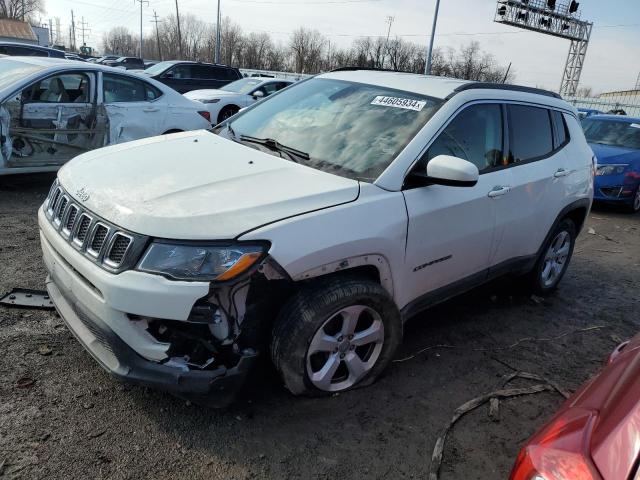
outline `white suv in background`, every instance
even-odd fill
[[[504,274],[524,276],[534,291],[542,295],[555,289],[568,268],[576,238],[592,205],[594,161],[574,109],[553,93],[521,87],[478,83],[392,72],[345,69],[310,78],[251,106],[217,127],[216,134],[203,131],[158,137],[83,154],[62,169],[38,215],[49,293],[72,332],[102,366],[121,379],[163,389],[201,403],[220,405],[230,402],[259,353],[270,355],[287,388],[295,394],[323,395],[371,383],[390,362],[402,337],[403,321],[433,304]]]

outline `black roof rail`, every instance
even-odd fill
[[[559,94],[551,91],[530,87],[516,85],[487,82],[470,82],[457,87],[452,94],[450,94],[448,98],[452,97],[458,93],[469,90],[481,89],[502,90],[516,91],[535,94],[559,99],[563,99]]]
[[[349,71],[356,71],[360,70],[371,71],[390,72],[405,73],[409,73],[410,72],[405,72],[398,70],[379,68],[374,67],[358,66],[349,66],[347,67],[342,67],[332,70],[328,73],[334,72]]]

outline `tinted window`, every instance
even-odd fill
[[[568,141],[569,137],[568,129],[565,121],[564,116],[561,112],[554,110],[551,112],[553,119],[554,124],[555,140],[555,148],[558,148],[562,146]]]
[[[0,48],[0,53],[3,54],[13,56],[38,56],[47,57],[48,53],[43,50],[29,48],[20,46],[7,45]]]
[[[173,74],[173,79],[188,79],[192,78],[192,66],[188,64],[182,64],[184,65],[179,65],[168,71]]]
[[[479,104],[467,108],[457,115],[431,145],[421,163],[426,167],[426,162],[439,155],[448,155],[464,159],[476,165],[480,171],[501,165],[503,154],[503,123],[501,106],[496,104]]]
[[[103,80],[104,102],[109,103],[136,102],[141,102],[154,100],[162,94],[159,90],[143,81],[136,79],[117,75],[103,74]]]
[[[204,79],[216,79],[220,78],[218,69],[204,65],[193,65],[192,68],[192,72],[193,78]]]
[[[232,81],[242,77],[235,71],[236,70],[225,68],[227,69],[220,69],[220,78],[224,80],[230,80]]]
[[[509,117],[510,162],[521,162],[545,156],[549,154],[553,151],[553,132],[548,109],[517,105],[508,105]]]

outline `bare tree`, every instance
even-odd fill
[[[39,13],[44,13],[44,0],[0,0],[0,18],[23,20],[32,20],[35,15]]]
[[[314,73],[319,71],[322,58],[322,53],[325,42],[325,38],[316,30],[312,30],[301,27],[292,33],[290,41],[290,47],[293,57],[293,63],[296,72],[303,73]]]
[[[137,39],[129,29],[120,26],[112,29],[107,33],[105,35],[103,39],[103,48],[105,53],[122,55],[125,56],[129,56],[136,55],[138,46]]]

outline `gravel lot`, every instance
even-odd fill
[[[237,403],[224,411],[199,408],[164,394],[115,382],[87,355],[53,312],[0,308],[0,478],[183,478],[194,479],[305,478],[426,478],[435,440],[458,406],[501,385],[501,377],[517,369],[545,376],[572,391],[594,374],[617,343],[639,331],[640,245],[640,219],[611,208],[595,209],[579,239],[572,265],[557,294],[545,300],[515,294],[508,282],[496,282],[429,311],[407,323],[403,347],[385,377],[369,388],[325,399],[294,398],[282,388],[272,370],[265,364]],[[446,441],[441,479],[506,478],[520,445],[560,406],[563,397],[547,392],[501,401],[498,422],[489,419],[487,405],[468,414],[457,423]],[[19,287],[43,289],[45,273],[42,263],[35,215],[49,188],[53,176],[0,178],[0,292]],[[24,377],[34,381],[27,389],[17,386]],[[511,385],[526,386],[536,382],[517,380]],[[404,360],[428,346],[437,346]]]

